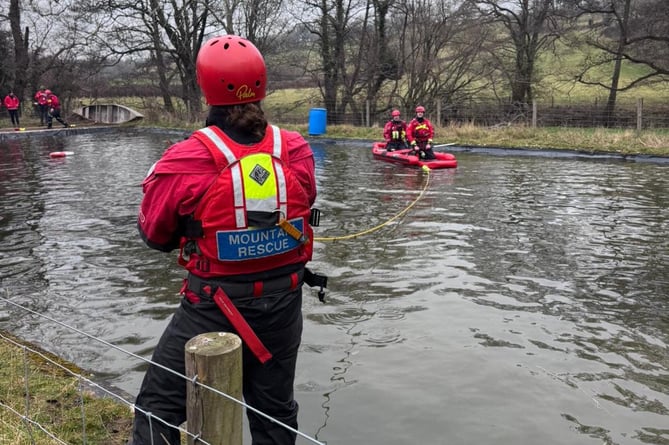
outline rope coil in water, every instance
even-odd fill
[[[347,235],[328,237],[314,237],[314,241],[331,241],[351,239],[371,233],[384,227],[406,214],[424,195],[429,185],[430,179],[430,168],[423,165],[422,170],[426,173],[424,186],[418,196],[406,208],[388,220],[372,228],[359,232]]]

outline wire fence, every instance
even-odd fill
[[[0,393],[0,421],[4,412],[15,418],[14,424],[22,425],[21,434],[29,439],[29,443],[54,443],[66,445],[77,444],[95,444],[96,440],[88,433],[94,421],[102,416],[96,411],[97,407],[87,406],[91,396],[111,399],[116,405],[147,416],[149,423],[159,422],[179,430],[188,443],[211,445],[200,434],[189,431],[186,425],[174,425],[157,416],[134,405],[129,395],[118,389],[110,388],[93,380],[75,366],[41,349],[44,345],[34,346],[5,334],[0,331],[0,352],[10,347],[14,352],[14,359],[5,361],[0,378],[7,380],[9,384]],[[312,443],[322,445],[323,443],[279,421],[238,399],[198,381],[197,376],[191,378],[62,322],[28,308],[0,294],[0,303],[26,314],[39,317],[42,322],[56,324],[87,339],[95,341],[101,347],[114,349],[134,359],[157,366],[174,374],[203,391],[210,391],[255,413],[294,433]],[[66,404],[65,400],[58,400],[58,396],[54,397],[52,385],[44,385],[45,380],[50,380],[54,374],[54,370],[70,382],[60,389],[62,395],[67,391],[75,391],[80,414],[79,428],[73,441],[71,431],[59,434],[55,427],[62,419],[63,407],[59,407],[59,415],[45,413],[44,405]],[[164,445],[163,439],[152,437],[149,445]],[[10,392],[12,385],[15,389],[20,385],[21,398]],[[3,425],[0,429],[0,443],[21,443],[10,441],[4,442]],[[206,413],[206,415],[218,415],[215,413]],[[52,442],[43,442],[47,438]],[[19,358],[16,351],[20,351]]]
[[[426,108],[426,117],[438,126],[469,124],[484,127],[494,127],[516,125],[536,127],[567,127],[582,128],[601,127],[642,130],[669,129],[669,105],[656,100],[640,98],[617,100],[614,109],[609,109],[605,100],[597,99],[590,102],[574,102],[567,100],[537,100],[531,103],[515,103],[491,100],[477,100],[473,99],[454,102],[437,100],[423,104]],[[369,127],[382,126],[390,117],[390,109],[399,109],[403,117],[406,121],[415,115],[413,106],[404,107],[400,106],[383,109],[374,108],[371,103],[366,103],[356,112],[339,113],[325,107],[322,103],[310,102],[311,109],[322,109],[327,111],[327,124],[336,124]],[[295,103],[294,106],[287,105],[278,112],[268,111],[274,121],[285,124],[299,124],[304,123],[307,111],[304,104]]]
[[[426,116],[434,125],[442,127],[449,125],[472,125],[484,127],[496,127],[518,125],[533,127],[595,128],[600,127],[641,130],[669,130],[669,104],[655,98],[618,99],[610,110],[605,99],[597,98],[589,102],[552,97],[548,99],[538,99],[530,103],[517,103],[501,100],[476,99],[472,98],[458,101],[435,100],[422,103],[426,108]],[[327,124],[348,125],[359,127],[381,127],[389,118],[391,109],[399,109],[404,119],[408,120],[414,116],[414,106],[392,106],[388,108],[368,101],[357,105],[355,111],[338,112],[326,106],[314,97],[307,99],[302,98],[279,104],[266,104],[265,109],[271,121],[278,124],[303,125],[313,109],[326,110]],[[137,104],[125,104],[132,108],[143,103],[141,111],[149,119],[161,120],[167,114],[156,98],[137,98]],[[22,104],[21,118],[38,118],[31,104]],[[0,108],[0,127],[10,126],[9,115],[5,108]],[[185,110],[175,111],[175,119],[187,121],[191,119]],[[204,121],[206,111],[193,120]]]

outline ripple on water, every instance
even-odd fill
[[[431,173],[429,190],[400,218],[384,225],[418,198],[426,181],[421,172],[371,160],[369,150],[338,143],[316,148],[319,196],[316,205],[324,214],[316,238],[355,234],[380,225],[379,230],[351,239],[315,240],[312,269],[330,276],[325,305],[316,300],[314,290],[305,288],[304,309],[305,326],[295,381],[302,426],[322,425],[318,438],[338,443],[439,444],[503,443],[666,445],[669,398],[669,299],[669,177],[666,168],[645,164],[459,154],[456,171]],[[135,215],[141,196],[141,179],[164,150],[164,137],[130,136],[122,133],[35,141],[19,146],[0,143],[0,240],[0,285],[29,308],[123,346],[141,356],[149,356],[175,308],[183,274],[176,265],[176,256],[148,250],[136,233]],[[112,377],[116,384],[134,394],[147,365],[17,309],[0,307],[0,321],[16,334],[48,343],[49,349]],[[76,156],[61,162],[50,162],[45,155],[55,149],[76,151]]]

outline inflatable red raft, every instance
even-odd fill
[[[417,156],[409,155],[411,150],[407,149],[389,151],[385,150],[386,142],[374,142],[372,149],[373,157],[376,159],[399,164],[420,167],[426,166],[431,169],[457,168],[457,160],[453,154],[440,152],[435,151],[436,160],[420,160]]]

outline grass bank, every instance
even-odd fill
[[[522,126],[512,126],[497,128],[489,128],[467,125],[463,126],[452,126],[436,129],[435,144],[450,143],[461,146],[512,148],[525,148],[541,150],[569,150],[596,153],[612,153],[630,155],[669,156],[669,130],[646,130],[639,132],[632,130],[597,128],[530,128]],[[326,136],[333,138],[341,138],[375,140],[382,140],[382,129],[346,126],[328,126]],[[308,126],[288,126],[284,127],[296,130],[306,135],[308,131]]]
[[[56,443],[52,436],[71,445],[83,444],[86,436],[86,443],[100,445],[124,445],[129,436],[132,419],[130,408],[115,399],[102,397],[89,389],[82,388],[78,375],[86,375],[85,371],[33,345],[26,343],[6,332],[0,331],[0,431],[0,442],[4,445],[19,445],[29,443],[35,445],[51,445]]]
[[[532,128],[522,124],[503,126],[488,127],[465,124],[453,125],[436,129],[435,143],[453,143],[463,146],[486,147],[573,150],[595,153],[613,153],[629,155],[669,156],[669,129],[649,129],[640,131],[626,129],[559,127],[542,127]],[[310,102],[299,95],[314,94],[311,89],[279,91],[266,98],[263,105],[271,122],[284,128],[298,131],[304,135],[308,135],[308,106]],[[113,102],[128,106],[142,113],[146,117],[139,125],[153,127],[178,128],[188,130],[194,130],[201,127],[204,120],[204,116],[193,124],[192,119],[185,110],[180,109],[171,114],[164,112],[157,98],[145,99],[134,97],[123,97],[111,99],[98,99],[98,103]],[[371,127],[358,127],[350,125],[328,125],[326,136],[330,138],[355,139],[374,141],[382,139],[382,123]],[[289,115],[293,120],[296,115],[304,115],[304,123],[299,125],[289,124],[280,120],[283,115]],[[669,94],[663,91],[654,91],[652,97],[662,98]],[[303,109],[295,110],[290,104],[300,103]]]
[[[524,148],[540,150],[568,150],[595,153],[612,153],[626,155],[643,155],[669,157],[669,129],[645,130],[639,131],[626,129],[557,127],[543,127],[533,128],[521,125],[514,125],[499,127],[484,127],[472,125],[453,125],[436,129],[435,144],[452,143],[461,146],[509,148]],[[358,127],[350,125],[328,125],[324,136],[335,139],[382,140],[382,127]],[[159,119],[145,119],[140,125],[154,127],[182,128],[186,130],[193,130],[200,128],[201,124],[193,124],[163,117]],[[269,112],[271,122],[284,128],[297,131],[304,135],[308,135],[308,124],[298,125],[284,124],[278,119],[272,119]]]

